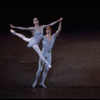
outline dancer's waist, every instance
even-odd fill
[[[51,50],[42,49],[42,52],[51,53]]]
[[[43,36],[43,34],[41,33],[37,34],[34,34],[34,36],[39,36],[39,35]]]

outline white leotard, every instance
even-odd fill
[[[31,47],[35,44],[39,44],[43,37],[43,30],[42,28],[42,32],[39,32],[36,28],[36,31],[34,33],[34,37],[31,38],[28,45],[27,46],[27,47]]]

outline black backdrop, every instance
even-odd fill
[[[64,18],[63,23],[63,31],[69,31],[83,29],[81,30],[90,29],[99,29],[100,25],[100,13],[99,15],[100,7],[100,2],[98,1],[70,1],[58,0],[60,1],[52,0],[40,0],[28,1],[30,0],[23,1],[19,1],[15,0],[17,1],[0,1],[0,29],[9,29],[9,23],[13,23],[14,25],[28,27],[33,25],[32,20],[34,17],[38,17],[40,21],[40,24],[47,24],[58,19],[62,16]]]

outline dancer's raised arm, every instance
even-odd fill
[[[54,25],[63,19],[64,18],[60,18],[60,19],[49,24],[45,25],[43,25],[43,28],[45,28],[49,26],[53,26]]]
[[[57,37],[61,31],[62,27],[62,21],[60,21],[59,24],[58,29],[55,33],[56,38]]]
[[[14,29],[26,30],[30,31],[34,29],[33,27],[23,28],[25,27],[17,27],[12,24],[10,24],[10,27]]]

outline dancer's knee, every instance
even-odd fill
[[[44,71],[47,72],[49,71],[49,68],[45,66]]]
[[[40,68],[40,70],[39,68],[37,72],[40,73],[42,72],[42,68]]]

